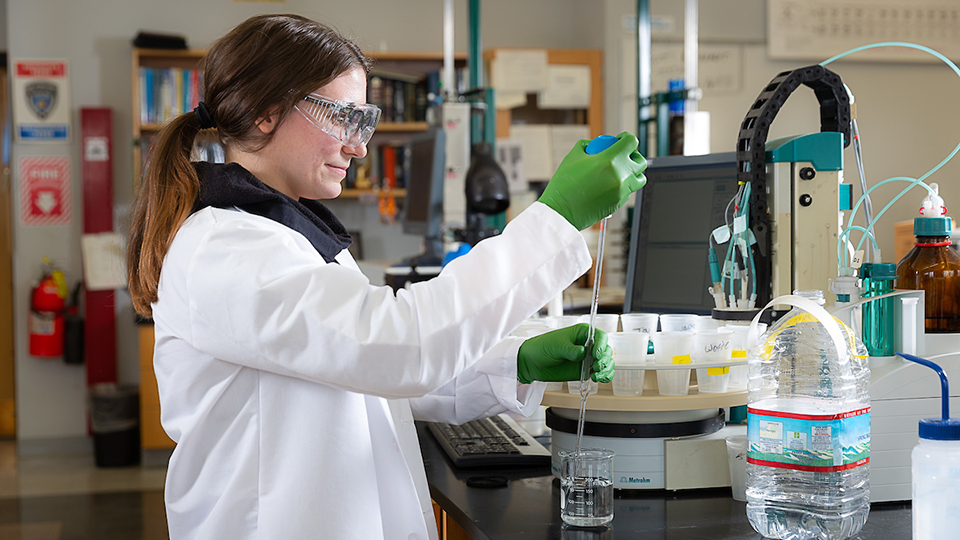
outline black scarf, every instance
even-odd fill
[[[343,225],[332,212],[318,201],[306,199],[295,200],[263,183],[252,174],[236,163],[220,164],[205,162],[193,162],[200,181],[200,195],[193,208],[192,213],[209,206],[220,208],[237,208],[282,224],[300,233],[307,238],[327,263],[336,262],[335,257],[353,242]]]

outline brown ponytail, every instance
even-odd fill
[[[297,15],[263,15],[250,18],[217,41],[201,62],[204,101],[216,124],[219,142],[228,148],[235,146],[246,151],[256,151],[268,144],[276,129],[265,135],[256,127],[257,120],[273,112],[277,112],[279,126],[299,100],[347,71],[358,67],[368,71],[370,63],[355,44],[327,26]],[[145,316],[151,316],[151,304],[157,301],[157,291],[163,260],[176,233],[190,214],[200,192],[199,180],[189,158],[194,141],[200,130],[200,120],[191,112],[175,117],[161,131],[143,177],[131,217],[127,251],[128,288],[136,311]]]
[[[161,131],[142,180],[132,215],[127,251],[128,286],[136,312],[147,317],[151,315],[151,303],[157,300],[157,288],[163,260],[174,236],[189,215],[199,193],[199,184],[196,173],[189,159],[194,139],[199,130],[199,122],[193,112],[179,116],[168,123]]]

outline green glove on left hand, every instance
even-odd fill
[[[535,380],[551,382],[564,381],[576,381],[580,379],[582,363],[587,353],[584,346],[589,332],[589,324],[580,323],[573,326],[555,330],[527,339],[521,346],[518,352],[518,380],[525,385]],[[593,358],[591,379],[597,382],[610,382],[614,375],[614,364],[612,356],[612,348],[607,345],[607,333],[597,329],[594,336],[594,342],[589,356]]]

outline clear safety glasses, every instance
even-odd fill
[[[295,106],[307,120],[325,133],[330,135],[346,146],[355,147],[368,143],[374,132],[379,121],[381,111],[377,106],[370,104],[347,102],[327,98],[317,94],[309,94]]]

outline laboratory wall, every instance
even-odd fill
[[[107,106],[113,108],[114,214],[120,224],[133,196],[131,152],[131,39],[140,30],[186,35],[190,48],[207,48],[213,40],[247,17],[264,12],[295,12],[332,24],[369,50],[441,50],[443,0],[353,0],[291,0],[259,3],[228,0],[0,0],[0,8],[6,5],[3,29],[10,58],[55,58],[69,61],[74,130],[82,106]],[[83,441],[87,433],[84,368],[30,357],[26,351],[26,317],[30,286],[39,276],[41,256],[48,255],[64,267],[72,283],[81,276],[79,240],[83,224],[79,152],[75,130],[71,144],[49,145],[14,144],[12,200],[18,200],[17,161],[25,156],[67,156],[72,160],[73,218],[69,226],[48,227],[22,226],[17,209],[10,218],[14,225],[14,273],[18,435],[23,447],[58,441]],[[857,97],[868,183],[898,175],[919,176],[941,160],[960,139],[957,125],[959,79],[940,64],[863,62],[855,59],[833,64]],[[633,0],[481,0],[482,47],[603,48],[606,131],[636,130],[635,106],[627,92],[631,85],[629,46],[637,3]],[[778,72],[821,61],[793,62],[768,60],[765,48],[765,0],[700,1],[700,43],[731,45],[740,54],[734,72],[736,89],[705,94],[699,109],[711,112],[710,142],[713,152],[733,151],[739,124],[759,92]],[[346,201],[334,203],[350,229],[361,230],[372,257],[399,258],[418,249],[418,240],[378,224],[375,212]],[[129,299],[120,290],[117,305],[119,376],[122,382],[139,382],[135,326]],[[816,103],[811,92],[799,89],[777,117],[769,137],[818,131]],[[657,43],[680,43],[683,35],[683,1],[651,0],[651,14],[668,23],[652,34]],[[897,203],[879,223],[878,236],[887,261],[892,262],[892,223],[913,217],[921,196],[916,190]],[[955,177],[960,166],[949,164],[930,180],[940,181],[948,207],[960,198]],[[456,0],[456,50],[467,51],[466,0]],[[874,208],[879,211],[899,189],[882,187],[874,193]],[[846,155],[846,180],[858,186],[851,150]]]

